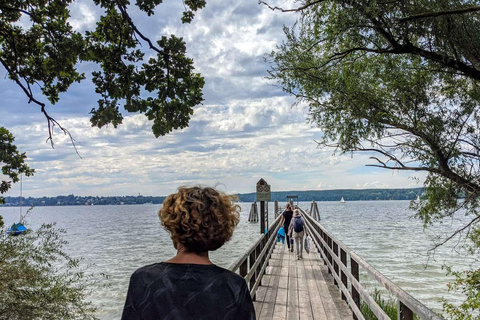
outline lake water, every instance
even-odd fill
[[[462,297],[447,293],[445,272],[441,266],[447,264],[462,269],[470,267],[474,261],[458,254],[452,245],[444,246],[437,251],[434,257],[428,255],[428,249],[432,247],[431,236],[433,231],[446,234],[460,225],[461,221],[450,221],[426,232],[418,220],[411,218],[413,213],[408,210],[409,201],[367,201],[363,202],[348,202],[344,204],[329,202],[318,202],[322,224],[332,233],[374,267],[432,309],[441,310],[440,298],[444,297],[451,301],[458,302]],[[89,271],[96,274],[103,273],[109,275],[108,279],[101,279],[97,284],[91,298],[99,308],[98,317],[103,320],[119,319],[121,314],[130,276],[133,271],[144,265],[166,260],[175,255],[169,235],[161,226],[157,214],[159,205],[135,205],[133,206],[102,206],[36,207],[28,220],[29,226],[34,228],[44,223],[56,221],[58,226],[67,230],[66,238],[69,242],[65,250],[73,257],[83,257],[84,263],[90,265]],[[251,204],[242,204],[242,210],[240,223],[231,241],[211,255],[212,262],[227,268],[259,238],[259,224],[247,222]],[[7,226],[19,218],[19,208],[2,207],[0,211]],[[273,204],[269,204],[270,221],[273,221]],[[305,209],[309,208],[310,203],[303,203],[299,205]],[[369,283],[368,279],[363,276],[362,281]]]

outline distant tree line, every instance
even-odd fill
[[[291,191],[286,191],[272,192],[271,197],[271,201],[286,201],[286,195],[294,195],[298,196],[298,201],[339,201],[343,197],[346,201],[381,200],[412,200],[417,198],[417,196],[421,196],[422,188],[414,188],[410,189],[365,189],[361,190],[351,189],[329,190]],[[36,198],[30,197],[26,198],[14,197],[5,197],[5,204],[2,206],[20,206],[20,204],[27,206],[61,206],[84,205],[121,205],[144,204],[162,204],[166,196],[113,196],[109,197],[89,196],[76,196],[72,194],[66,196],[46,197]],[[246,194],[236,194],[241,202],[251,202],[256,201],[256,193],[248,193]]]
[[[161,196],[112,196],[108,197],[92,196],[76,196],[72,194],[67,196],[45,197],[38,198],[30,197],[27,198],[23,197],[5,197],[5,204],[2,206],[20,206],[21,204],[25,206],[62,206],[85,205],[121,205],[144,204],[160,204],[164,202],[165,197]]]
[[[286,196],[298,196],[298,201],[339,201],[343,197],[347,201],[388,200],[413,200],[422,195],[422,188],[413,188],[409,189],[364,189],[360,190],[356,189],[321,190],[297,191],[289,191],[271,192],[271,201],[286,201]],[[256,193],[250,193],[246,194],[239,194],[238,196],[241,201],[246,202],[252,202],[256,200]]]

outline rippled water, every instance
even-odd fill
[[[137,205],[135,206],[83,206],[61,207],[36,207],[29,219],[30,227],[38,227],[41,223],[56,221],[58,226],[67,230],[66,239],[70,242],[66,249],[73,257],[84,257],[84,264],[91,264],[89,271],[97,274],[106,273],[110,278],[99,281],[91,297],[99,308],[98,317],[103,320],[120,318],[130,275],[135,270],[144,265],[166,260],[176,254],[167,233],[161,227],[157,215],[158,205]],[[431,248],[430,233],[424,232],[421,222],[411,218],[412,212],[408,210],[409,201],[370,201],[368,202],[348,202],[344,204],[329,202],[318,202],[323,225],[342,241],[374,267],[421,301],[435,309],[441,309],[440,298],[445,297],[452,301],[458,301],[461,297],[447,294],[445,272],[441,268],[444,263],[461,268],[468,268],[473,261],[459,256],[449,245],[437,251],[434,260],[428,259],[427,250]],[[220,266],[228,267],[259,238],[259,224],[247,222],[251,204],[242,204],[241,221],[231,241],[211,255],[212,260]],[[4,218],[7,225],[18,219],[18,208],[0,208],[0,213]],[[454,221],[435,228],[440,232],[450,232],[461,222]],[[309,208],[310,203],[301,203],[302,207]],[[270,203],[270,216],[274,212]]]
[[[444,238],[463,224],[461,220],[450,220],[438,225],[424,229],[422,223],[413,217],[413,212],[408,209],[409,201],[356,201],[343,204],[331,202],[322,202],[318,203],[321,214],[321,224],[342,242],[391,280],[432,309],[440,312],[442,308],[442,297],[453,303],[459,303],[464,297],[457,294],[448,293],[446,283],[453,279],[445,276],[446,272],[442,267],[446,265],[452,266],[457,270],[463,270],[472,267],[479,267],[475,259],[459,248],[455,240],[433,251],[435,236],[442,235]],[[362,281],[371,284],[376,283],[364,274]],[[463,222],[468,220],[463,217]]]

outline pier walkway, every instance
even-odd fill
[[[342,299],[337,287],[333,283],[333,277],[329,274],[326,266],[321,266],[318,252],[304,253],[303,259],[297,260],[296,252],[290,252],[286,244],[277,243],[276,247],[272,253],[268,267],[260,285],[257,290],[254,304],[258,320],[276,319],[301,320],[330,320],[352,319],[352,313],[347,304]]]
[[[260,220],[261,230],[265,230],[257,242],[250,247],[229,269],[237,273],[245,279],[254,302],[257,318],[261,320],[302,320],[306,319],[321,320],[365,319],[361,309],[369,309],[379,320],[389,320],[390,318],[379,305],[360,281],[360,275],[376,282],[378,287],[383,289],[387,295],[396,299],[398,320],[413,320],[415,315],[420,319],[442,320],[442,318],[391,281],[346,246],[320,224],[320,215],[316,204],[313,200],[309,213],[299,208],[304,219],[306,232],[311,239],[309,255],[304,252],[303,259],[298,260],[295,252],[289,252],[286,245],[276,241],[277,232],[280,227],[280,210],[275,213],[275,219],[269,226],[268,219]],[[258,222],[258,218],[248,220]],[[279,208],[276,202],[275,209]]]

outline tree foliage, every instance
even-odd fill
[[[153,122],[152,129],[156,137],[167,134],[173,130],[187,126],[194,107],[202,101],[203,78],[199,74],[194,72],[193,61],[186,57],[186,48],[183,39],[174,35],[164,36],[156,42],[147,38],[135,24],[129,12],[134,6],[147,16],[152,16],[162,0],[139,0],[133,5],[127,0],[93,0],[94,4],[102,8],[104,12],[97,23],[94,30],[87,30],[82,33],[73,29],[69,22],[70,14],[69,7],[75,0],[59,1],[37,0],[0,0],[0,63],[6,70],[10,79],[16,83],[26,96],[29,102],[36,103],[47,119],[50,140],[53,144],[52,131],[54,126],[60,127],[66,135],[70,133],[47,113],[47,103],[35,95],[35,89],[39,88],[50,105],[59,101],[59,94],[68,90],[73,83],[83,81],[87,76],[78,70],[82,62],[96,63],[99,68],[92,73],[92,80],[99,95],[98,105],[91,110],[91,120],[92,126],[102,127],[110,123],[115,127],[122,123],[123,117],[119,107],[123,104],[125,111],[143,113]],[[185,9],[182,20],[185,24],[193,19],[195,11],[205,6],[205,0],[189,0],[184,2]],[[143,44],[151,51],[147,56],[140,48]]]
[[[3,230],[0,234],[0,320],[56,319],[60,320],[77,319],[97,319],[94,315],[95,309],[85,298],[89,291],[87,276],[79,266],[79,260],[72,258],[64,252],[63,247],[66,243],[62,238],[64,230],[56,228],[54,224],[45,224],[36,231],[29,231],[25,234],[16,237],[8,236]],[[0,224],[0,229],[4,226]]]
[[[453,291],[462,292],[467,298],[458,306],[448,301],[443,301],[444,310],[454,318],[456,319],[471,320],[479,319],[480,315],[478,313],[480,309],[480,296],[479,292],[480,280],[480,269],[474,270],[458,271],[454,271],[451,267],[447,267],[447,272],[455,277],[455,281],[448,284],[448,290]]]
[[[19,174],[24,174],[27,176],[33,175],[34,171],[25,164],[26,154],[24,153],[20,153],[14,143],[14,136],[5,128],[0,126],[0,161],[2,174],[12,180],[2,180],[0,184],[0,194],[4,193],[10,189],[12,183],[19,182]],[[4,202],[4,198],[0,196],[0,204]]]
[[[426,225],[460,214],[466,215],[471,219],[444,241],[459,235],[468,236],[471,255],[478,256],[480,245],[480,116],[480,8],[477,1],[445,1],[364,0],[356,1],[322,0],[306,0],[298,8],[289,10],[268,5],[272,10],[295,11],[301,15],[296,25],[285,29],[287,40],[272,53],[273,66],[270,72],[272,78],[276,79],[285,91],[297,97],[297,102],[306,102],[310,108],[310,120],[324,131],[318,142],[323,146],[332,146],[343,152],[368,152],[371,156],[371,166],[395,170],[426,172],[423,201],[411,204]],[[474,292],[480,293],[477,285]]]
[[[153,42],[136,26],[130,11],[135,10],[150,18],[163,0],[138,0],[133,4],[126,0],[93,0],[94,5],[102,9],[103,13],[92,30],[74,30],[69,22],[70,16],[69,8],[75,0],[54,1],[46,0],[0,0],[0,65],[5,69],[9,79],[16,83],[28,102],[36,104],[47,120],[48,140],[53,144],[53,130],[55,126],[59,128],[74,141],[68,130],[49,114],[49,106],[58,102],[62,92],[67,92],[74,83],[84,81],[87,77],[81,70],[83,62],[97,66],[91,77],[99,98],[97,106],[91,108],[91,126],[102,127],[110,123],[116,128],[123,120],[121,106],[128,112],[143,113],[152,123],[152,131],[157,138],[177,129],[187,127],[195,106],[202,102],[202,89],[205,81],[194,69],[192,60],[186,56],[186,45],[182,38],[171,35],[166,35]],[[84,301],[86,289],[82,273],[76,271],[78,261],[70,258],[62,249],[61,231],[50,225],[44,225],[39,230],[20,237],[5,237],[3,231],[0,236],[0,319],[93,319],[93,310],[90,304]],[[18,179],[19,174],[32,175],[33,171],[25,163],[25,154],[19,152],[14,144],[14,137],[5,127],[0,127],[0,164],[2,171],[10,180],[1,182],[0,193],[6,192]],[[205,0],[184,0],[183,24],[191,22],[195,12],[205,6]],[[63,263],[63,269],[57,269],[58,263]],[[0,227],[4,223],[0,217]]]

